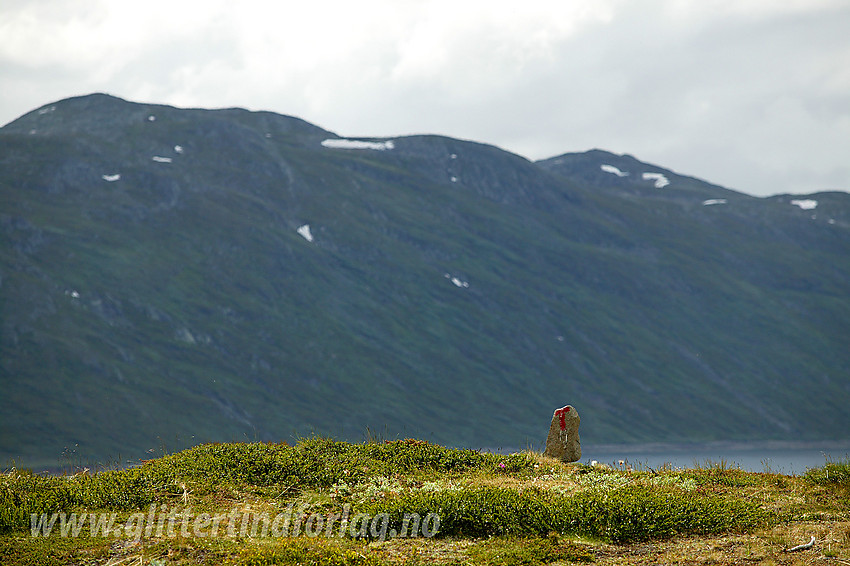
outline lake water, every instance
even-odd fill
[[[716,443],[693,445],[673,445],[655,444],[633,445],[582,445],[582,463],[590,463],[594,460],[600,463],[620,467],[619,461],[625,461],[635,469],[658,468],[667,465],[677,468],[692,468],[698,465],[705,466],[707,462],[717,464],[724,462],[729,467],[741,468],[746,471],[761,472],[767,471],[789,475],[802,475],[808,468],[822,467],[829,460],[836,461],[846,459],[850,454],[850,441],[844,442],[799,443],[781,442],[755,443]]]

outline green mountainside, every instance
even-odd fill
[[[0,129],[0,463],[52,465],[67,447],[91,458],[140,458],[161,443],[285,439],[315,433],[357,440],[368,430],[471,448],[540,446],[554,409],[569,402],[580,410],[582,443],[617,442],[848,438],[850,427],[850,195],[838,192],[755,198],[620,155],[597,150],[533,162],[491,146],[439,136],[409,136],[344,147],[321,143],[338,136],[294,117],[237,109],[203,110],[134,103],[99,94],[57,101]]]

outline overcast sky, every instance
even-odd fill
[[[294,115],[345,136],[396,136],[414,133],[434,133],[490,143],[534,160],[594,148],[632,154],[640,159],[754,195],[850,188],[850,0],[672,0],[356,1],[323,2],[189,1],[1,0],[0,5],[0,125],[56,99],[102,91],[134,101],[197,107],[242,107]]]

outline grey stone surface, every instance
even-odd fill
[[[580,417],[574,407],[568,405],[554,411],[548,435],[544,454],[561,460],[565,462],[575,462],[581,458],[581,448],[578,430],[580,422]]]

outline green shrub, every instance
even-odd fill
[[[398,532],[402,532],[405,513],[416,513],[423,519],[432,512],[439,517],[439,536],[483,537],[497,535],[515,535],[522,536],[547,533],[551,531],[561,531],[562,524],[557,517],[557,509],[551,493],[541,490],[533,489],[522,491],[506,488],[485,487],[433,492],[415,492],[379,502],[368,507],[371,516],[386,512],[390,517],[389,525]]]
[[[643,486],[626,486],[611,490],[588,490],[569,496],[538,489],[522,490],[488,487],[424,493],[416,492],[377,502],[369,507],[370,514],[387,513],[390,518],[389,525],[400,533],[405,514],[415,513],[424,518],[429,512],[439,515],[439,536],[481,537],[503,535],[544,535],[552,531],[591,537],[617,543],[665,538],[678,534],[704,534],[747,530],[767,522],[769,516],[752,503],[729,501],[719,497],[673,487]]]
[[[254,443],[213,443],[196,446],[181,452],[146,462],[141,468],[148,476],[157,478],[162,485],[183,481],[201,482],[206,485],[228,484],[243,484],[266,485],[277,483],[285,483],[293,474],[297,474],[297,464],[291,456],[291,448],[285,445]]]
[[[155,494],[150,478],[146,477],[139,468],[103,472],[93,475],[78,475],[66,480],[72,495],[74,504],[91,509],[116,509],[127,510],[140,508],[152,502]]]
[[[153,501],[154,493],[147,478],[137,468],[128,470],[104,472],[93,475],[79,475],[71,477],[47,477],[35,475],[28,471],[17,471],[7,474],[0,475],[0,532],[30,528],[31,515],[51,514],[62,511],[67,512],[76,507],[95,509],[137,509]]]
[[[648,540],[658,538],[667,538],[677,534],[699,535],[735,531],[745,531],[767,522],[768,515],[752,503],[726,500],[720,497],[674,488],[663,488],[637,485],[621,487],[610,491],[592,490],[579,493],[569,499],[564,510],[566,531],[618,543]]]
[[[142,508],[162,497],[181,495],[185,491],[200,494],[212,491],[221,485],[284,486],[299,488],[329,488],[336,484],[356,484],[369,478],[405,475],[437,475],[475,471],[493,474],[510,474],[532,469],[533,462],[529,455],[517,454],[506,456],[446,448],[423,441],[409,440],[363,444],[353,444],[320,437],[300,440],[297,445],[253,443],[206,444],[146,462],[137,468],[58,478],[40,477],[26,471],[0,475],[0,530],[26,529],[29,525],[30,515],[70,510],[74,507],[127,510]]]
[[[850,488],[850,457],[837,461],[827,461],[823,467],[816,468],[807,470],[803,477],[813,483],[820,485],[826,485],[841,486]]]
[[[323,488],[341,482],[357,482],[369,477],[399,474],[433,474],[460,473],[476,470],[493,473],[516,473],[533,469],[532,458],[525,454],[501,455],[481,453],[473,450],[452,449],[412,439],[378,443],[353,444],[320,437],[301,439],[296,445],[254,443],[250,444],[205,444],[146,463],[142,468],[148,474],[163,476],[163,480],[201,482],[205,485],[224,483],[261,486],[283,484],[305,488]]]
[[[6,474],[0,475],[0,532],[6,532],[23,529],[29,527],[31,514],[51,513],[67,509],[74,505],[75,501],[67,480],[63,478],[55,478],[38,476],[29,471],[16,471]]]

